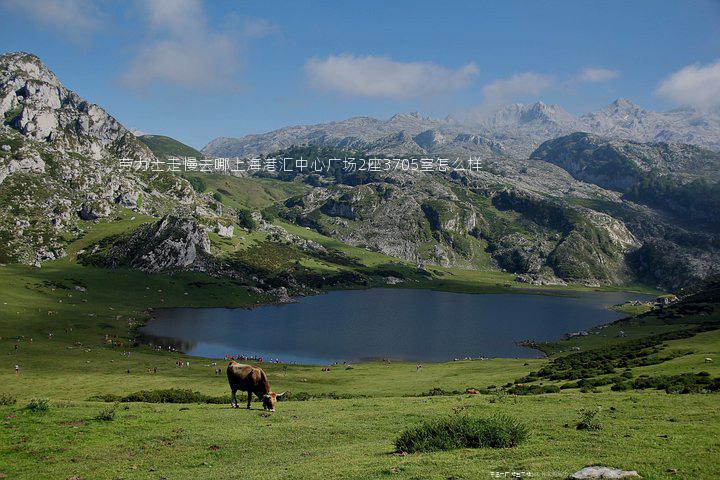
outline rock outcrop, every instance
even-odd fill
[[[122,267],[129,267],[147,272],[154,272],[178,270],[205,270],[210,251],[210,241],[204,228],[192,217],[180,217],[169,215],[155,223],[143,225],[129,234],[106,239],[79,257],[82,262],[99,266],[115,268]]]

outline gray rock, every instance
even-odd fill
[[[234,226],[232,225],[228,225],[218,224],[216,230],[219,236],[224,237],[232,238],[234,235]]]
[[[129,193],[124,193],[118,196],[115,201],[120,205],[129,208],[137,208],[140,195],[139,192],[127,192]]]
[[[6,178],[16,172],[27,173],[45,173],[45,163],[39,155],[30,155],[27,157],[19,160],[15,159],[10,160],[4,168],[0,166],[0,184],[2,184]]]
[[[624,470],[601,466],[590,466],[592,467],[587,467],[573,474],[568,477],[569,480],[580,480],[603,479],[612,479],[616,480],[636,478],[640,478],[639,474],[635,471],[626,471]]]
[[[79,217],[83,220],[90,221],[109,216],[112,211],[110,207],[106,203],[100,202],[91,205],[87,203],[83,203],[78,213]]]

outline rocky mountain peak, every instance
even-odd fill
[[[51,143],[59,149],[77,152],[95,159],[110,155],[120,154],[142,160],[152,159],[152,153],[126,129],[102,108],[83,99],[62,85],[53,72],[47,68],[37,56],[21,52],[0,55],[0,114],[5,125],[36,141]]]
[[[647,112],[641,107],[635,103],[627,99],[619,98],[596,113],[587,115],[587,117],[600,116],[605,116],[612,117],[616,119],[626,119],[631,116],[637,118],[647,114]]]
[[[54,73],[45,66],[39,57],[31,53],[23,52],[11,52],[0,55],[0,78],[4,83],[8,77],[23,77],[56,86],[61,85]]]
[[[444,143],[445,143],[446,139],[444,135],[440,132],[436,130],[431,129],[420,133],[414,137],[414,141],[425,150],[430,150],[435,147]]]
[[[85,100],[62,84],[55,74],[34,55],[19,52],[0,55],[0,176],[0,194],[12,199],[13,208],[0,209],[0,237],[6,239],[5,246],[0,252],[0,261],[25,263],[38,265],[43,261],[64,256],[66,243],[84,232],[85,223],[110,217],[120,209],[130,209],[154,215],[166,214],[170,209],[191,211],[196,198],[188,182],[167,172],[136,171],[121,167],[119,158],[129,158],[149,163],[155,159],[154,154],[129,131],[101,107]]]
[[[494,128],[512,126],[516,127],[527,124],[548,123],[561,125],[575,123],[575,118],[568,112],[558,105],[552,104],[546,104],[542,102],[537,102],[532,104],[524,104],[518,103],[509,105],[499,109],[492,113],[487,119],[485,123]]]
[[[411,119],[421,119],[425,118],[418,112],[417,111],[413,112],[397,113],[390,118],[390,121],[404,120]]]

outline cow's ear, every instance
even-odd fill
[[[287,391],[285,391],[279,394],[276,394],[276,398],[280,398],[281,397],[287,393]]]
[[[263,396],[263,400],[264,399],[270,398],[270,395],[268,394],[264,394]]]

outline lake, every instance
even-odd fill
[[[539,341],[557,339],[566,333],[584,330],[622,318],[622,314],[609,310],[608,306],[635,299],[647,300],[650,296],[620,292],[576,292],[560,295],[506,294],[465,294],[413,289],[371,289],[333,292],[299,299],[296,303],[263,306],[252,309],[204,308],[159,309],[141,332],[147,341],[176,347],[189,354],[220,359],[227,354],[239,354],[296,363],[327,364],[337,361],[357,362],[365,359],[388,358],[415,361],[444,361],[468,357],[539,357],[539,351],[518,346],[515,342],[527,339]]]

